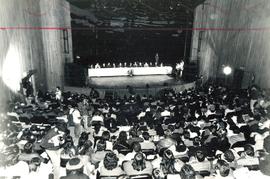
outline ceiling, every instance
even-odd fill
[[[191,27],[193,22],[194,11],[195,7],[204,2],[206,0],[67,0],[73,7],[71,8],[72,14],[73,23],[84,26],[93,26],[103,28],[135,28],[152,27],[159,28],[163,27],[180,28],[184,28]]]

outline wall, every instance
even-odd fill
[[[6,100],[9,100],[13,93],[18,91],[20,88],[20,82],[24,73],[32,69],[37,69],[37,73],[31,79],[36,88],[44,90],[54,88],[58,85],[63,86],[63,74],[65,58],[72,58],[71,41],[71,37],[69,47],[70,54],[64,54],[63,49],[63,35],[62,30],[56,29],[53,27],[70,27],[70,14],[69,3],[63,0],[0,0],[0,40],[1,38],[0,47],[0,102],[5,103]],[[69,36],[71,36],[71,32],[69,30]]]
[[[251,82],[251,77],[253,73],[255,76],[255,81],[259,86],[270,88],[270,69],[269,71],[270,63],[270,0],[206,0],[204,4],[198,6],[195,12],[195,18],[194,23],[192,55],[191,59],[197,59],[200,67],[200,74],[204,76],[204,79],[225,77],[222,73],[223,65],[229,65],[233,67],[233,70],[238,69],[244,69],[244,82],[242,83],[242,87],[247,87]],[[199,33],[202,34],[200,43],[199,37]]]

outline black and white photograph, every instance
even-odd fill
[[[270,179],[270,0],[0,0],[0,179]]]

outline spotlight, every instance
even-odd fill
[[[232,68],[229,66],[225,66],[223,69],[223,73],[226,75],[230,75],[232,71]]]

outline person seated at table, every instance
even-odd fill
[[[143,66],[141,62],[139,62],[138,66],[141,67]]]
[[[133,67],[133,65],[131,61],[129,64],[129,67]]]
[[[134,62],[133,67],[138,67],[138,66],[137,62]]]
[[[108,63],[107,64],[107,68],[111,68],[111,66],[110,62]]]
[[[106,64],[104,62],[102,65],[102,68],[106,68]]]
[[[98,62],[97,64],[96,62],[95,69],[100,68],[101,68]]]
[[[122,63],[120,62],[118,66],[118,67],[122,68],[120,67],[123,67]]]
[[[146,61],[144,64],[144,67],[149,67],[149,65]]]
[[[115,153],[111,152],[110,152],[106,154],[104,159],[103,162],[103,166],[101,166],[99,170],[100,174],[100,176],[119,176],[125,174],[125,173],[118,164],[119,159],[118,158]]]
[[[163,67],[164,66],[163,63],[160,63],[160,67]]]
[[[123,67],[127,67],[127,62],[124,62],[124,63]]]
[[[114,62],[112,65],[113,68],[116,68],[116,64]]]
[[[139,152],[140,153],[137,153],[131,161],[127,161],[123,162],[123,167],[126,174],[130,176],[133,175],[138,175],[147,174],[152,175],[153,167],[151,163],[151,162],[145,160],[145,155],[144,157],[143,153]]]
[[[153,66],[152,62],[150,62],[149,65],[151,68]]]

